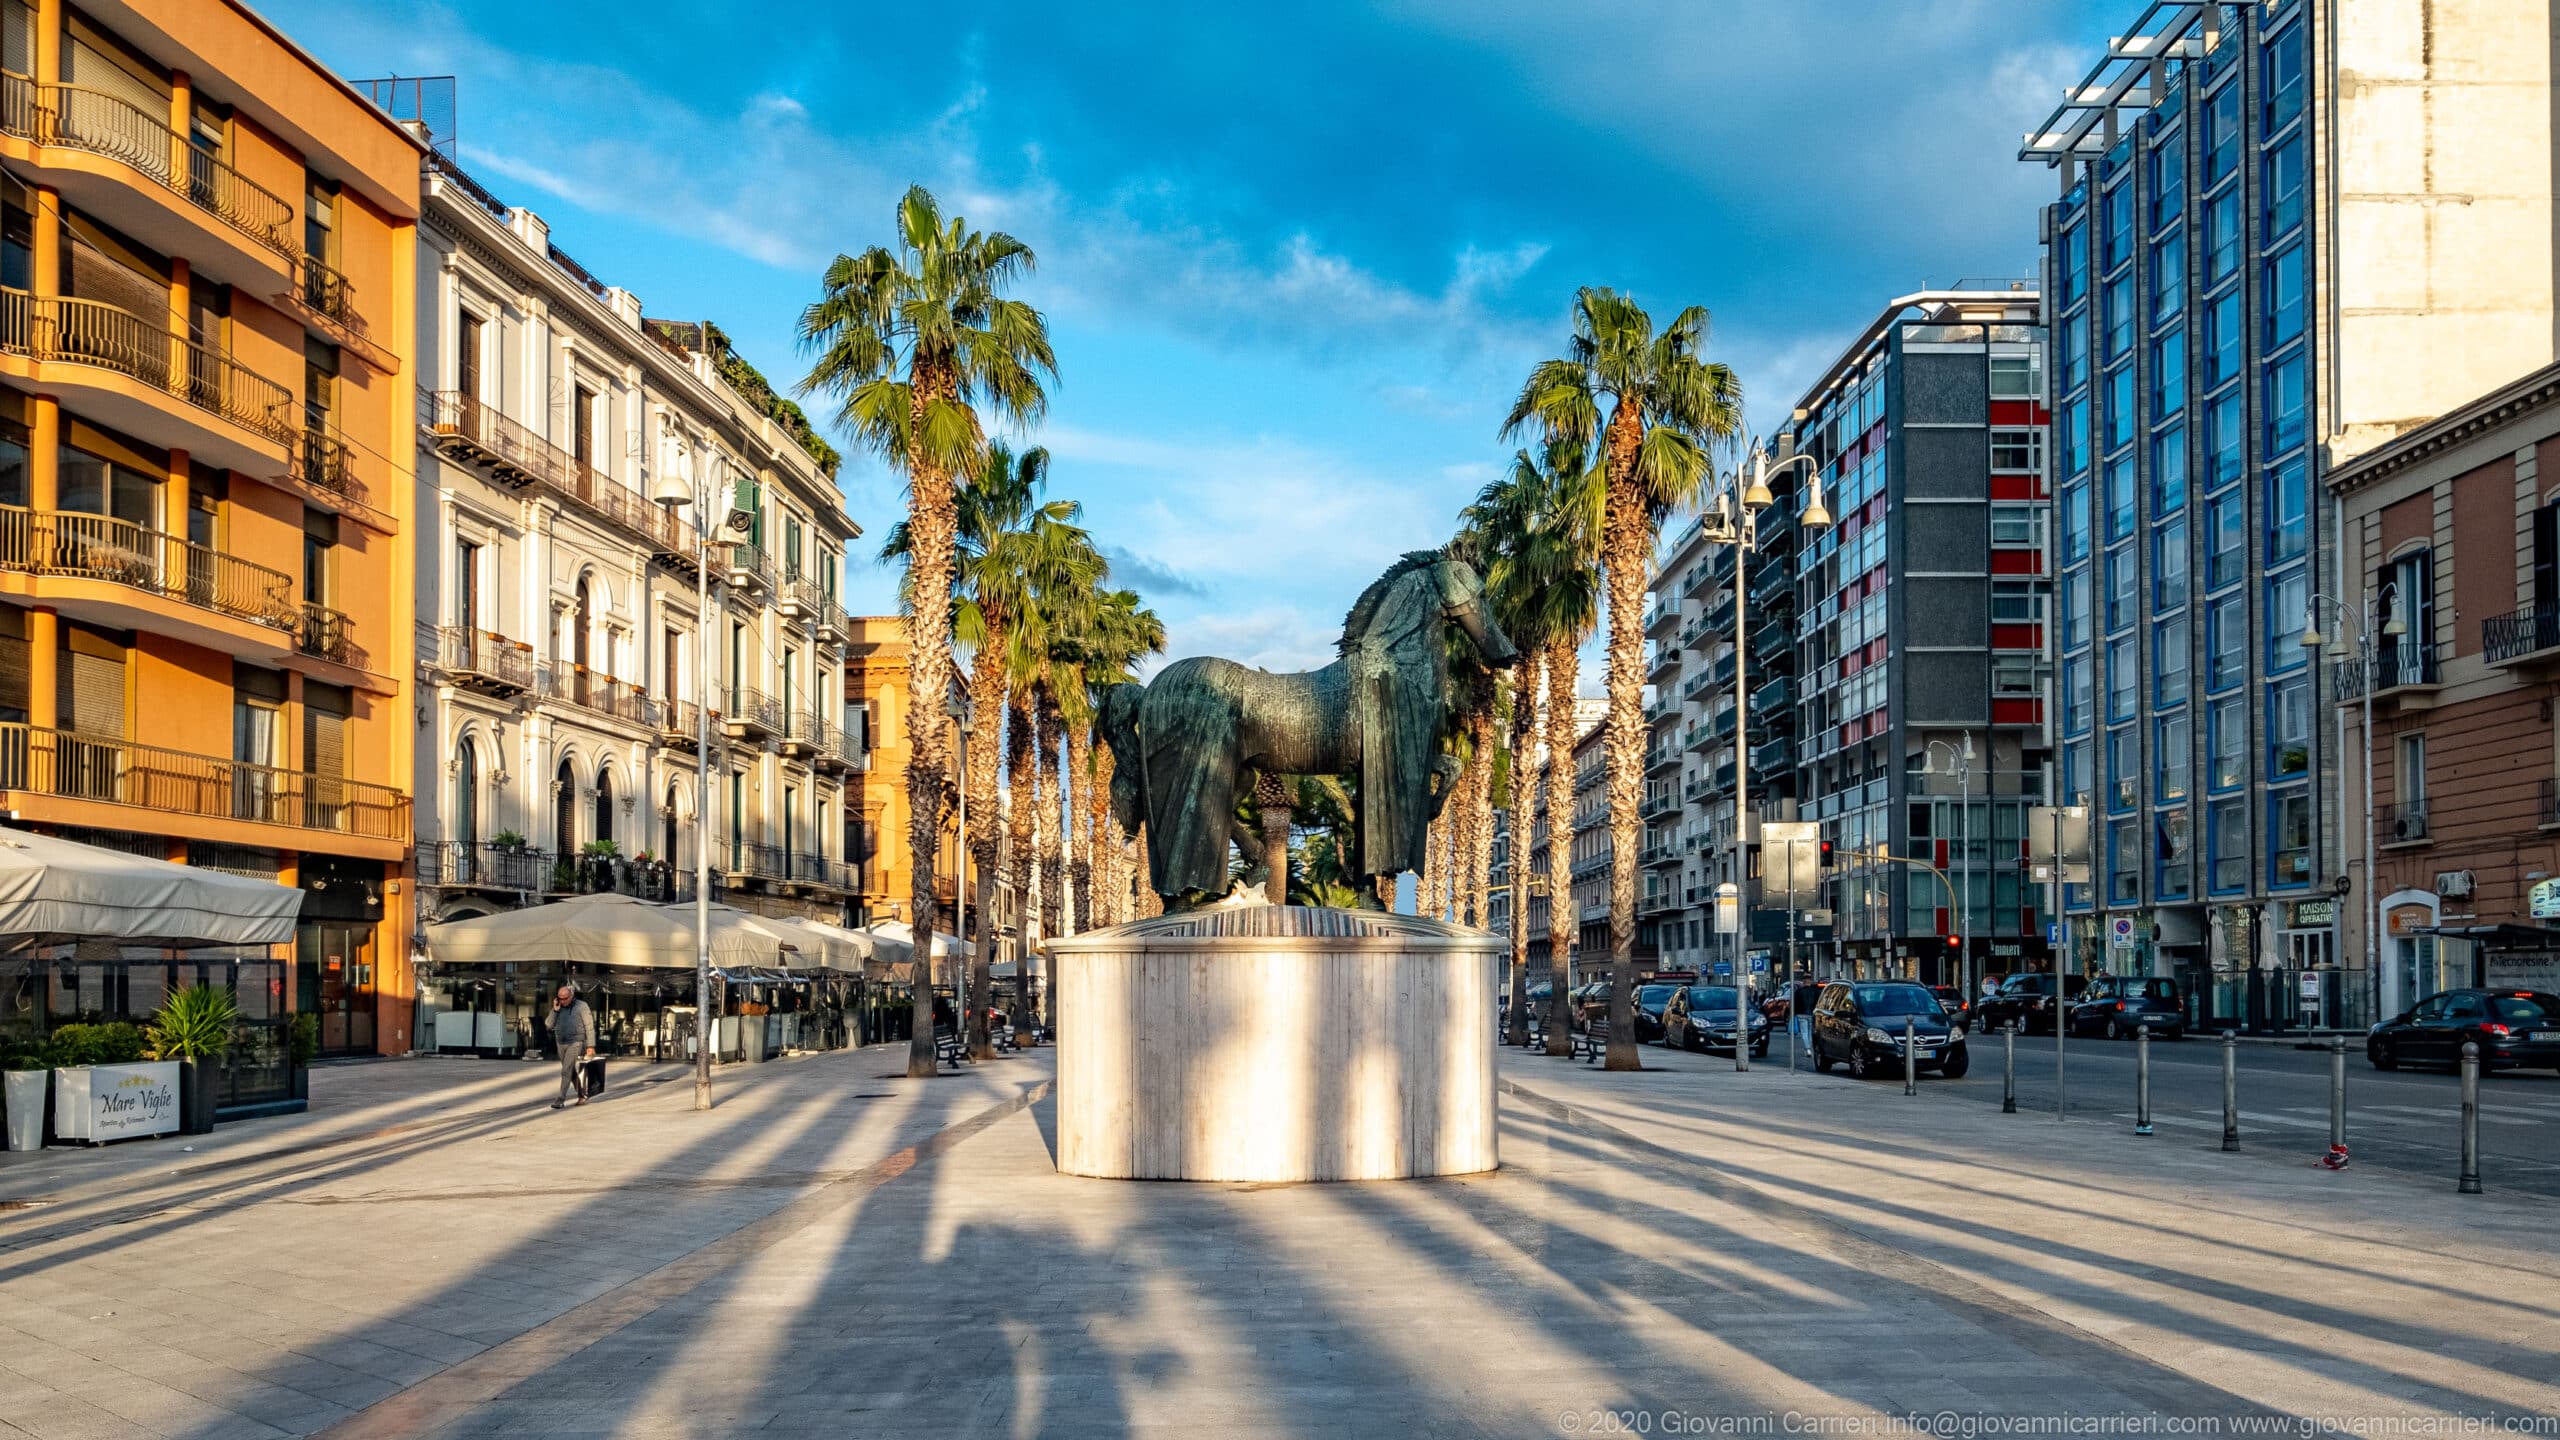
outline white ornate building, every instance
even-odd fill
[[[417,847],[423,921],[445,920],[597,888],[688,899],[702,830],[695,813],[697,708],[706,696],[697,662],[693,519],[650,503],[651,482],[683,452],[693,477],[726,476],[710,499],[716,538],[711,575],[722,598],[710,637],[712,880],[720,898],[751,909],[838,919],[859,886],[846,826],[849,777],[864,765],[864,733],[844,713],[846,621],[838,600],[845,548],[861,531],[843,510],[831,452],[710,325],[644,320],[637,296],[601,284],[553,244],[537,215],[499,202],[448,161],[429,156],[420,229],[418,512],[419,637]]]

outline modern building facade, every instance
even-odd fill
[[[1813,821],[1834,852],[1817,907],[1832,917],[1807,948],[1816,974],[1911,977],[1948,985],[2049,963],[2042,923],[2047,908],[2024,861],[2027,814],[2044,796],[2045,634],[2050,598],[2041,297],[2027,281],[1971,281],[1893,299],[1794,406],[1794,452],[1811,458],[1833,524],[1800,528],[1801,492],[1791,474],[1772,511],[1792,541],[1763,549],[1747,592],[1758,617],[1779,630],[1751,659],[1770,679],[1753,691],[1753,720],[1769,737],[1752,751],[1752,810],[1760,819]],[[1757,936],[1784,938],[1784,918],[1752,867]]]
[[[415,282],[419,150],[407,135],[246,7],[221,0],[132,0],[87,10],[52,0],[0,6],[0,601],[0,787],[15,822],[145,854],[271,878],[306,892],[293,955],[189,960],[185,975],[231,986],[264,1036],[291,1010],[315,1014],[324,1051],[407,1051],[412,1041],[409,885],[414,493],[406,478],[418,370],[408,297]],[[74,1014],[150,1013],[138,987],[177,982],[170,972],[133,965],[83,976]],[[279,1046],[227,1103],[280,1098],[247,1092],[286,1075]]]
[[[1543,771],[1546,751],[1542,738],[1536,745],[1538,793],[1530,843],[1524,854],[1531,868],[1531,892],[1527,920],[1531,969],[1543,973],[1551,964],[1544,888],[1548,862],[1546,849],[1548,830],[1544,802],[1547,791]],[[1488,916],[1487,929],[1508,936],[1512,922],[1510,867],[1515,857],[1508,807],[1495,810],[1494,835],[1490,846]],[[1577,697],[1569,733],[1586,737],[1606,718],[1607,702],[1598,697]]]
[[[500,202],[448,159],[428,155],[417,291],[420,396],[405,444],[415,458],[417,579],[419,874],[431,920],[450,920],[573,893],[614,890],[656,899],[690,898],[703,844],[718,899],[756,911],[842,921],[860,888],[847,843],[866,755],[863,725],[845,713],[845,651],[854,631],[838,600],[846,547],[861,531],[843,509],[832,452],[708,324],[646,320],[637,296],[599,282],[554,243],[538,215]],[[693,514],[652,503],[652,483],[674,470],[711,505],[710,613],[698,599]],[[708,816],[697,809],[697,758],[706,732],[714,764]],[[696,646],[708,621],[708,675]]]
[[[2334,781],[2340,755],[2325,719],[2340,695],[2303,652],[2306,621],[2317,609],[2330,629],[2341,590],[2323,487],[2330,465],[2553,359],[2551,15],[2548,5],[2217,3],[2150,3],[2020,154],[2056,170],[2062,195],[2042,217],[2054,351],[2051,465],[2057,486],[2059,795],[2092,806],[2093,882],[2067,894],[2078,967],[2182,976],[2203,1020],[2290,1021],[2307,973],[2323,1020],[2354,1024],[2395,994],[2343,936],[2337,896],[2359,890]]]
[[[2392,1014],[2453,986],[2560,989],[2560,811],[2560,726],[2553,682],[2560,679],[2560,366],[2546,367],[2331,470],[2347,564],[2343,590],[2352,610],[2377,617],[2369,647],[2355,627],[2322,624],[2349,764],[2339,774],[2348,816],[2370,813],[2378,927],[2371,940]],[[2361,951],[2364,917],[2359,907],[2348,929]],[[2373,734],[2363,734],[2368,684]],[[2370,796],[2362,763],[2371,754]]]

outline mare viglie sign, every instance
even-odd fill
[[[175,1061],[80,1067],[55,1071],[56,1108],[55,1130],[62,1138],[85,1140],[92,1143],[178,1131],[180,1124],[180,1065]]]

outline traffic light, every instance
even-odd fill
[[[1962,946],[1961,936],[1949,932],[1943,937],[1947,954],[1951,956],[1960,953]]]
[[[1818,862],[1821,868],[1826,871],[1834,867],[1834,849],[1833,842],[1827,839],[1819,841],[1819,851]]]

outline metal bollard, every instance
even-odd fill
[[[2137,1121],[2134,1132],[2138,1136],[2149,1136],[2154,1134],[2151,1112],[2150,1031],[2148,1023],[2142,1023],[2137,1026],[2136,1045],[2137,1095]]]
[[[2346,1097],[2345,1093],[2346,1055],[2344,1036],[2334,1036],[2331,1043],[2330,1108],[2330,1142],[2333,1155],[2343,1150],[2346,1142]]]
[[[2016,1088],[2015,1046],[2018,1030],[2018,1023],[2013,1021],[2002,1029],[2004,1040],[2004,1087],[2002,1113],[2013,1114],[2017,1111]]]
[[[1906,1015],[1903,1039],[1904,1079],[1904,1095],[1916,1095],[1916,1017]]]
[[[2479,1172],[2479,1099],[2480,1051],[2477,1042],[2465,1041],[2461,1053],[2461,1118],[2459,1194],[2481,1194],[2482,1188]]]
[[[2222,1057],[2223,1131],[2221,1148],[2225,1151],[2236,1151],[2240,1148],[2237,1099],[2237,1033],[2226,1029],[2222,1034]]]

